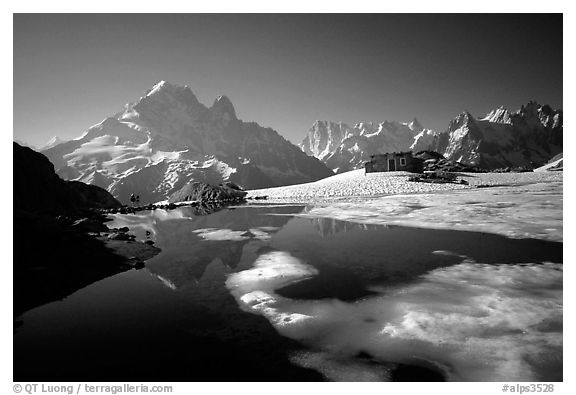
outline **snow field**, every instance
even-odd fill
[[[365,197],[383,195],[423,193],[428,193],[455,190],[470,189],[479,186],[517,185],[521,184],[547,182],[562,181],[562,174],[555,172],[503,173],[461,173],[460,179],[466,180],[470,185],[454,184],[442,184],[411,182],[407,179],[413,174],[405,172],[371,173],[366,174],[362,168],[329,177],[315,182],[281,187],[253,190],[249,191],[248,197],[262,196],[266,195],[270,199],[301,201],[308,201],[338,198],[355,197]]]

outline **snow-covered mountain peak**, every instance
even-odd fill
[[[476,120],[468,111],[459,115],[450,122],[448,129],[437,137],[430,148],[442,154],[448,159],[488,169],[503,167],[524,166],[529,167],[544,163],[551,157],[562,150],[562,110],[553,110],[549,105],[541,106],[536,101],[532,101],[523,106],[517,111],[512,113],[502,106],[490,112],[483,118]]]
[[[232,104],[228,97],[224,95],[220,95],[215,99],[215,103],[213,104],[220,103],[229,103],[231,106]]]
[[[172,101],[178,101],[185,104],[197,106],[200,103],[192,91],[187,85],[181,86],[172,84],[163,80],[154,85],[152,88],[147,91],[145,96],[140,98],[136,103],[130,104],[128,106],[136,107],[139,103],[153,101],[166,103]]]
[[[470,121],[474,121],[475,119],[475,118],[470,112],[466,110],[467,111],[462,112],[461,115],[464,120]]]
[[[57,136],[54,136],[42,147],[39,149],[42,150],[47,149],[64,142],[66,141],[61,139]]]
[[[228,114],[232,119],[236,119],[236,115],[234,106],[230,100],[227,96],[221,95],[216,98],[210,110],[218,115]]]
[[[245,122],[237,119],[234,107],[226,96],[219,96],[210,108],[200,103],[189,87],[170,84],[161,80],[136,101],[128,104],[119,112],[91,127],[80,137],[63,144],[58,144],[43,151],[53,164],[61,177],[97,184],[110,192],[124,203],[132,193],[137,193],[147,202],[162,200],[191,180],[216,183],[231,180],[247,188],[257,188],[306,182],[332,175],[331,171],[315,158],[309,157],[270,128],[263,128],[255,122]]]
[[[180,86],[171,84],[165,81],[161,81],[136,101],[127,105],[120,113],[113,115],[117,120],[131,125],[140,130],[147,130],[155,134],[163,135],[174,142],[194,146],[198,145],[191,140],[195,130],[203,126],[203,120],[209,116],[209,109],[201,103],[187,86]]]
[[[534,100],[530,100],[526,105],[522,105],[520,110],[516,113],[518,113],[525,116],[529,114],[537,114],[541,108],[542,106],[536,101]]]
[[[355,124],[353,128],[348,134],[345,138],[347,137],[354,136],[368,136],[379,132],[380,126],[376,127],[373,122],[360,122]]]
[[[471,131],[475,132],[476,128],[474,127],[475,123],[475,118],[468,111],[464,111],[458,115],[450,121],[446,132],[451,133],[455,133],[455,138],[460,139],[467,135]]]
[[[424,128],[417,119],[415,116],[412,121],[409,124],[408,122],[408,126],[413,132],[417,133],[421,132]]]
[[[359,122],[354,125],[354,128],[361,129],[373,129],[374,127],[374,123],[372,122]]]
[[[173,86],[167,82],[168,81],[162,80],[157,83],[147,92],[146,96],[150,96],[156,93],[165,88],[168,88]]]
[[[506,124],[511,124],[511,113],[503,106],[501,106],[495,109],[490,112],[483,118],[481,120],[497,123]]]
[[[195,97],[190,88],[186,85],[182,86],[173,84],[164,80],[159,81],[159,82],[152,86],[152,88],[147,91],[145,97],[162,97],[168,95],[172,96],[176,96],[186,95]]]
[[[448,128],[449,130],[453,130],[474,122],[474,118],[468,111],[464,111],[451,120]]]
[[[538,127],[539,124],[547,128],[554,128],[559,127],[562,123],[562,110],[554,110],[548,105],[541,105],[535,101],[530,101],[527,105],[523,105],[517,112],[513,114],[513,121],[524,123],[533,127]]]
[[[337,122],[325,120],[315,120],[312,126],[312,128],[331,128],[340,127],[344,124],[341,122]]]

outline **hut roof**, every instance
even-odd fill
[[[370,155],[371,158],[378,157],[378,156],[393,155],[412,155],[412,153],[411,151],[407,151],[405,152],[391,152],[378,154]]]

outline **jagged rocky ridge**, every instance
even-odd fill
[[[316,121],[309,130],[305,138],[299,146],[306,154],[317,157],[336,173],[340,173],[360,168],[369,160],[371,155],[381,153],[406,151],[410,150],[418,151],[427,149],[433,139],[435,132],[422,126],[415,117],[411,122],[402,123],[395,121],[387,121],[377,124],[370,122],[358,123],[351,127],[344,123],[337,123],[329,121]]]
[[[59,144],[42,151],[54,164],[58,174],[69,180],[77,180],[105,188],[122,202],[127,203],[131,193],[139,195],[143,204],[163,200],[193,180],[215,185],[225,181],[232,181],[247,189],[286,185],[314,181],[333,174],[321,161],[307,155],[270,128],[264,128],[253,122],[244,122],[238,119],[233,105],[227,97],[221,96],[216,99],[211,107],[204,106],[187,86],[176,86],[162,80],[135,102],[127,104],[123,110],[88,129],[86,133],[79,138]]]
[[[446,131],[439,133],[426,129],[415,119],[409,123],[391,122],[387,121],[376,125],[372,123],[358,123],[352,128],[345,124],[326,121],[316,121],[299,147],[306,153],[315,156],[336,172],[341,172],[361,168],[371,155],[379,153],[407,151],[417,152],[426,150],[435,151],[443,155],[446,160],[489,170],[504,168],[533,168],[546,163],[552,157],[562,151],[563,139],[562,111],[532,101],[513,113],[503,107],[495,109],[482,118],[476,118],[468,112],[463,112],[450,122]]]
[[[562,151],[563,143],[563,117],[562,110],[553,110],[549,105],[541,105],[532,101],[513,113],[502,107],[492,111],[483,118],[476,118],[468,112],[463,112],[451,121],[446,131],[436,136],[429,148],[443,154],[447,159],[486,169],[493,169],[511,167],[523,167],[532,168],[545,164],[548,160]]]

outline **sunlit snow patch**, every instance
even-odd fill
[[[369,224],[396,225],[438,229],[462,230],[492,233],[514,238],[534,238],[553,241],[563,241],[563,226],[562,183],[548,183],[520,186],[478,189],[438,194],[422,194],[390,196],[356,202],[344,202],[315,207],[299,215],[314,218],[323,217]]]
[[[312,318],[309,314],[302,313],[295,309],[286,309],[284,304],[288,301],[292,308],[296,306],[290,301],[275,294],[274,290],[293,282],[314,276],[318,273],[316,269],[299,261],[286,252],[272,252],[259,257],[254,264],[253,268],[230,275],[226,284],[242,308],[247,311],[262,314],[271,321],[276,328],[283,328],[284,334],[291,334],[297,337],[297,332],[293,332],[291,329]]]
[[[225,241],[223,240],[232,241],[237,241],[244,240],[250,238],[246,235],[243,235],[247,232],[243,231],[236,231],[229,229],[222,229],[206,228],[194,230],[193,232],[203,239],[207,240],[216,241]]]
[[[562,264],[548,264],[488,265],[469,261],[447,268],[433,270],[412,284],[380,291],[379,295],[351,303],[333,299],[309,300],[293,300],[277,295],[274,290],[317,274],[315,269],[285,252],[272,252],[259,257],[252,269],[229,275],[226,284],[242,309],[265,316],[282,335],[298,340],[322,352],[293,358],[294,362],[317,369],[330,378],[341,376],[352,380],[387,379],[384,370],[380,375],[358,369],[358,355],[363,352],[380,361],[413,364],[417,361],[426,361],[435,365],[451,380],[488,381],[523,381],[561,379],[562,353]],[[318,361],[331,361],[328,365]]]

